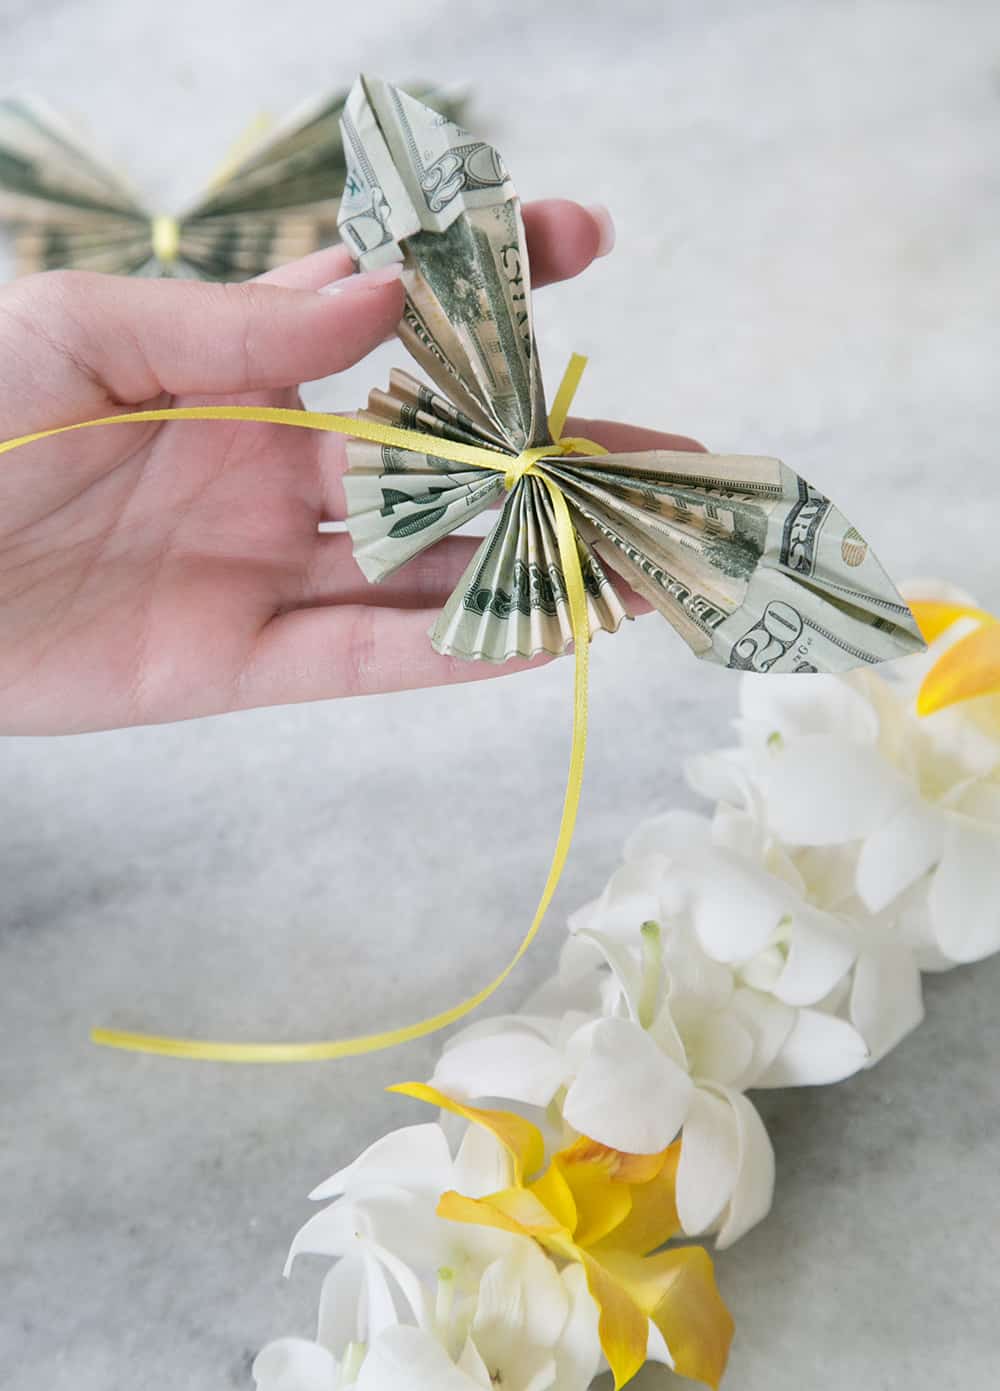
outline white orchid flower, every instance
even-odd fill
[[[458,1356],[453,1358],[445,1341],[426,1330],[403,1325],[386,1332],[373,1346],[362,1365],[357,1384],[358,1391],[491,1391],[498,1386],[516,1391],[587,1391],[600,1362],[595,1309],[580,1270],[571,1268],[560,1273],[532,1242],[523,1242],[520,1249],[488,1266],[480,1282],[475,1312]]]
[[[260,1352],[252,1368],[258,1391],[342,1391],[351,1386],[360,1391],[492,1391],[499,1386],[515,1391],[587,1391],[600,1364],[596,1311],[579,1267],[558,1271],[533,1242],[524,1240],[509,1255],[489,1264],[483,1274],[470,1311],[455,1317],[463,1301],[455,1297],[453,1273],[442,1283],[435,1323],[428,1329],[402,1323],[383,1329],[368,1347],[353,1343],[340,1363],[322,1342],[292,1338],[278,1339]],[[455,1354],[455,1331],[468,1324],[467,1332],[459,1332],[459,1351]]]
[[[772,1149],[759,1115],[742,1093],[749,1088],[824,1084],[848,1076],[868,1063],[870,1054],[861,1030],[834,1012],[848,1000],[861,937],[848,917],[816,903],[802,872],[752,815],[724,807],[714,820],[677,811],[640,826],[626,845],[626,861],[599,899],[573,916],[558,979],[541,988],[522,1015],[478,1023],[447,1045],[434,1076],[434,1085],[462,1098],[497,1098],[555,1111],[566,1127],[626,1153],[653,1153],[682,1136],[677,1198],[681,1223],[689,1236],[715,1229],[719,1247],[730,1245],[767,1213],[775,1181]],[[873,959],[857,989],[859,1015],[872,995]]]
[[[366,1391],[391,1385],[399,1391],[424,1391],[431,1387],[469,1388],[502,1384],[516,1391],[586,1391],[599,1359],[595,1305],[571,1272],[560,1273],[531,1240],[506,1232],[452,1223],[435,1214],[441,1195],[451,1189],[474,1199],[505,1188],[513,1179],[509,1155],[487,1132],[471,1125],[454,1155],[441,1125],[410,1126],[386,1135],[312,1193],[314,1200],[335,1200],[304,1225],[293,1241],[286,1269],[304,1252],[335,1258],[322,1286],[317,1340],[282,1338],[264,1348],[253,1365],[258,1391],[337,1391],[355,1384]]]
[[[924,970],[977,960],[1000,949],[1000,901],[991,889],[1000,845],[1000,733],[979,719],[973,705],[959,705],[922,719],[916,713],[915,694],[926,663],[921,659],[894,687],[873,673],[810,680],[808,696],[790,677],[764,682],[745,677],[741,689],[742,749],[695,760],[688,771],[699,791],[732,800],[752,786],[768,829],[789,847],[855,850],[853,885],[862,904],[875,916],[892,910],[899,945],[912,945]],[[939,644],[933,644],[927,662],[941,654]]]

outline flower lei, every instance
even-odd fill
[[[925,585],[909,597],[932,648],[883,677],[870,671],[810,680],[743,678],[737,746],[697,756],[686,768],[691,787],[715,803],[711,816],[673,809],[641,824],[626,842],[624,860],[598,899],[572,915],[558,970],[516,1014],[477,1022],[448,1041],[430,1082],[394,1089],[438,1109],[438,1117],[387,1134],[311,1194],[327,1203],[296,1236],[288,1261],[307,1251],[335,1261],[322,1286],[317,1340],[283,1338],[266,1346],[253,1365],[259,1391],[468,1391],[584,1391],[605,1367],[621,1388],[647,1360],[663,1362],[681,1375],[718,1388],[734,1329],[700,1236],[724,1251],[766,1215],[774,1198],[774,1152],[748,1090],[832,1083],[877,1063],[923,1019],[921,972],[945,970],[1000,950],[1000,685],[995,620],[954,589]]]

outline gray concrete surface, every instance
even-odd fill
[[[304,1261],[287,1284],[279,1271],[311,1186],[412,1110],[379,1090],[398,1077],[426,1075],[435,1044],[341,1065],[246,1071],[100,1053],[85,1041],[94,1022],[194,1033],[300,1037],[348,1032],[443,1007],[500,966],[532,910],[549,855],[562,790],[571,669],[563,662],[535,675],[469,687],[68,739],[8,740],[0,746],[0,1105],[0,1384],[12,1391],[202,1391],[248,1386],[252,1353],[273,1334],[310,1330],[321,1269]],[[609,203],[619,223],[619,248],[583,280],[545,294],[537,318],[550,382],[572,348],[592,353],[580,409],[695,434],[717,449],[777,453],[837,499],[896,575],[940,572],[1000,604],[996,548],[1000,18],[995,3],[616,0],[340,4],[251,0],[1,0],[0,88],[37,91],[88,120],[96,142],[166,207],[197,187],[247,116],[371,70],[469,81],[476,90],[474,117],[502,148],[525,197],[556,193]],[[997,1384],[1000,960],[929,983],[927,1025],[878,1070],[837,1088],[765,1098],[778,1152],[778,1199],[772,1217],[718,1263],[739,1330],[727,1386],[734,1391],[986,1391]],[[593,732],[578,840],[542,944],[503,994],[513,1006],[553,961],[565,913],[599,888],[636,818],[684,799],[678,764],[733,715],[729,675],[695,663],[664,626],[650,618],[593,648]],[[353,405],[398,356],[385,348],[370,365],[311,393],[326,404]]]

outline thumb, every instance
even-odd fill
[[[229,394],[289,387],[343,370],[361,359],[391,333],[403,311],[403,294],[398,263],[373,272],[348,276],[323,291],[289,289],[255,281],[234,285],[175,280],[146,280],[70,271],[51,272],[16,282],[0,296],[0,371],[5,388],[20,385],[28,399],[43,381],[50,414],[54,394],[68,405],[79,401],[84,380],[89,394],[97,387],[118,404],[137,404],[161,394]]]

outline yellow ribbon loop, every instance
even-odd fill
[[[151,222],[151,244],[154,257],[162,263],[168,265],[174,263],[178,257],[180,240],[180,226],[176,219],[167,215],[156,215]]]
[[[502,473],[509,488],[529,472],[545,486],[553,505],[558,551],[565,582],[575,654],[573,729],[568,773],[561,819],[550,868],[532,921],[511,961],[492,981],[469,998],[433,1016],[393,1029],[352,1038],[300,1043],[244,1043],[176,1038],[100,1028],[91,1031],[93,1042],[118,1049],[197,1060],[245,1063],[277,1063],[331,1060],[378,1051],[427,1036],[466,1017],[502,986],[533,943],[563,872],[576,821],[582,787],[587,731],[590,628],[585,584],[575,530],[566,500],[556,482],[536,466],[542,459],[570,453],[601,454],[608,452],[596,442],[561,436],[569,408],[587,359],[573,354],[548,418],[554,444],[535,446],[513,459],[490,447],[470,445],[402,427],[335,414],[267,407],[211,407],[166,408],[114,415],[45,430],[0,443],[0,455],[36,441],[76,430],[104,425],[189,420],[238,420],[334,432],[399,448],[419,451],[465,465]]]

